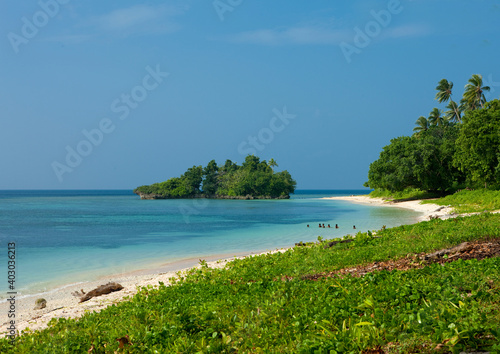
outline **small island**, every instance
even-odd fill
[[[190,167],[181,177],[174,177],[162,182],[138,187],[132,191],[143,199],[172,199],[195,198],[230,199],[289,199],[291,194],[295,192],[296,182],[288,171],[275,172],[273,168],[278,166],[274,159],[260,161],[259,157],[248,154],[241,166],[227,159],[224,165],[219,165],[213,160],[208,163],[206,167],[198,166]]]

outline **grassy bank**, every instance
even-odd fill
[[[325,241],[306,247],[297,247],[287,252],[235,260],[227,269],[217,270],[203,267],[179,278],[173,286],[143,289],[130,300],[96,313],[89,313],[79,320],[53,320],[47,330],[21,335],[13,348],[6,339],[0,340],[0,352],[43,353],[47,352],[68,353],[82,352],[99,353],[121,351],[138,353],[149,352],[168,353],[305,352],[360,352],[367,349],[381,348],[387,352],[435,352],[436,347],[455,352],[466,350],[500,350],[500,314],[497,307],[500,302],[500,258],[462,261],[444,264],[433,264],[419,270],[373,272],[362,277],[338,276],[310,280],[309,275],[391,259],[410,258],[420,262],[413,254],[432,251],[479,239],[500,238],[500,215],[482,214],[476,216],[446,220],[437,220],[378,231],[375,238],[369,233],[359,233],[354,241],[325,248]]]
[[[447,205],[451,206],[459,213],[479,212],[486,211],[500,210],[500,191],[483,190],[464,190],[433,201],[425,201],[441,205]]]
[[[423,199],[436,198],[440,197],[438,194],[420,190],[420,189],[408,188],[402,191],[394,191],[392,192],[388,190],[381,189],[377,189],[370,192],[369,196],[375,198],[381,198],[391,200],[416,200]]]
[[[441,197],[437,194],[417,189],[410,188],[403,191],[395,192],[379,189],[372,191],[368,196],[375,198],[381,198],[389,200],[415,200],[424,199],[421,203],[430,203],[445,206],[450,206],[454,208],[457,213],[466,213],[488,211],[500,210],[500,191],[482,189],[476,190],[462,190],[444,197]]]

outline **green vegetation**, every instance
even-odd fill
[[[192,270],[186,275],[179,275],[173,285],[144,288],[130,300],[110,307],[98,313],[88,313],[79,320],[54,319],[47,330],[21,335],[13,348],[7,339],[0,339],[0,353],[71,353],[76,352],[107,353],[119,352],[144,353],[156,352],[191,353],[281,352],[286,353],[347,353],[379,348],[394,352],[435,352],[437,346],[450,352],[500,350],[500,316],[498,310],[500,295],[500,257],[479,261],[473,260],[431,265],[422,269],[372,272],[362,277],[338,276],[309,280],[308,275],[391,259],[405,258],[420,262],[413,254],[449,247],[467,241],[500,237],[500,214],[482,214],[476,216],[446,220],[435,220],[378,231],[375,238],[372,233],[358,233],[354,241],[325,248],[325,240],[307,247],[296,247],[285,252],[234,260],[226,269],[211,269],[201,260],[201,268]],[[121,351],[119,339],[128,336]]]
[[[458,192],[436,200],[426,201],[425,202],[446,206],[450,206],[454,208],[456,212],[461,213],[479,212],[500,210],[500,191],[480,190],[463,190]]]
[[[381,198],[391,200],[418,200],[423,199],[436,198],[439,196],[438,194],[420,190],[421,189],[408,188],[402,191],[396,191],[392,192],[388,190],[382,189],[377,189],[371,192],[368,196],[375,198]]]
[[[273,168],[278,166],[275,160],[265,161],[260,161],[259,157],[248,155],[244,163],[240,166],[230,160],[226,161],[224,165],[218,166],[214,160],[210,161],[206,167],[194,166],[186,171],[182,176],[171,178],[164,182],[139,187],[134,190],[136,194],[157,199],[203,197],[214,198],[237,197],[248,198],[288,198],[290,194],[294,193],[296,184],[288,171],[274,172]]]
[[[483,188],[496,189],[500,188],[500,100],[486,101],[483,91],[488,91],[490,87],[484,86],[480,75],[473,75],[465,87],[465,91],[459,105],[451,99],[452,95],[453,83],[443,79],[438,84],[436,98],[440,103],[448,103],[446,113],[435,107],[426,118],[422,116],[417,119],[413,135],[392,139],[390,144],[384,147],[379,158],[370,165],[366,187],[385,190],[391,193],[403,191],[411,188],[433,193],[448,194],[462,188]]]

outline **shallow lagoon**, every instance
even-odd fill
[[[361,231],[372,230],[414,222],[420,214],[409,210],[353,204],[345,201],[323,200],[322,197],[361,194],[367,191],[299,191],[289,200],[211,200],[201,199],[179,200],[141,200],[129,191],[0,191],[0,239],[3,250],[0,255],[0,264],[7,264],[7,242],[16,242],[16,290],[23,294],[43,292],[67,284],[94,280],[102,276],[140,271],[163,271],[183,268],[198,263],[199,259],[213,259],[253,253],[293,246],[296,241],[315,241],[319,235],[325,238],[339,237]],[[1,298],[5,298],[8,283],[0,282]],[[332,228],[318,228],[319,223],[330,224]],[[340,229],[333,228],[336,223]]]

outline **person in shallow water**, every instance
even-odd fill
[[[356,229],[355,225],[353,225],[353,229]]]
[[[329,223],[328,226],[329,229],[331,227]]]
[[[337,230],[339,228],[338,224],[336,224],[335,227]]]

